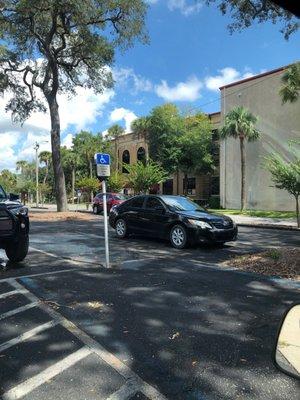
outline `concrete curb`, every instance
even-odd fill
[[[265,224],[241,223],[237,223],[238,226],[248,227],[255,228],[269,229],[278,230],[284,230],[295,231],[299,231],[300,233],[300,228],[295,227],[290,225],[283,225]]]

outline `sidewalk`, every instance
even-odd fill
[[[297,225],[296,219],[292,218],[286,219],[271,218],[253,217],[241,215],[230,215],[230,218],[240,226],[260,227],[263,228],[283,229],[292,230],[298,230]]]

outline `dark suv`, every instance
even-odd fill
[[[29,224],[28,209],[22,205],[20,201],[17,200],[19,196],[13,195],[7,195],[0,184],[0,248],[4,249],[9,260],[16,262],[22,261],[26,256],[28,252],[29,242]]]

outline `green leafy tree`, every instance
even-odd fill
[[[178,168],[178,162],[180,154],[180,149],[177,142],[184,131],[184,124],[183,119],[180,115],[177,107],[172,104],[166,104],[162,106],[156,107],[152,110],[148,119],[148,131],[149,155],[152,160],[160,163],[165,170],[169,173],[174,173]]]
[[[162,183],[166,180],[168,175],[164,169],[160,165],[156,163],[151,160],[149,160],[147,164],[142,163],[144,162],[139,161],[135,164],[127,165],[129,164],[124,164],[124,168],[128,171],[128,175],[126,177],[127,185],[133,189],[135,194],[146,193],[150,190],[153,185]]]
[[[149,117],[141,117],[136,119],[132,122],[131,127],[132,132],[138,134],[143,135],[147,135],[149,128]]]
[[[180,156],[178,161],[180,170],[184,173],[185,177],[184,181],[185,183],[184,192],[187,196],[187,180],[189,173],[207,173],[212,170],[213,160],[211,152],[212,146],[212,126],[210,121],[206,115],[199,113],[199,114],[187,116],[184,120],[185,131],[179,139]]]
[[[121,190],[124,186],[126,181],[124,175],[117,171],[113,171],[108,179],[108,190],[111,192],[120,192]]]
[[[99,191],[99,188],[100,184],[97,178],[85,177],[86,178],[81,178],[81,179],[77,181],[76,186],[81,189],[86,193],[92,193],[92,198],[93,196],[93,194]]]
[[[62,150],[62,154],[63,168],[64,168],[66,176],[70,174],[66,174],[66,173],[70,172],[71,178],[71,194],[72,204],[74,204],[75,186],[76,173],[76,169],[79,164],[80,160],[79,154],[76,153],[74,149],[69,149],[65,148]]]
[[[144,22],[147,6],[143,0],[80,0],[1,0],[0,21],[1,46],[0,51],[0,91],[12,95],[5,108],[12,113],[13,121],[22,122],[36,111],[46,111],[46,104],[50,115],[52,155],[57,206],[58,211],[65,211],[67,207],[65,181],[60,152],[60,119],[57,95],[61,93],[75,94],[78,87],[91,88],[97,93],[101,93],[105,88],[112,88],[113,81],[109,66],[113,63],[115,49],[119,47],[125,49],[133,44],[135,39],[145,41]],[[38,96],[42,92],[42,99]]]
[[[45,167],[45,174],[43,180],[43,184],[46,184],[49,173],[49,169],[52,157],[52,156],[51,152],[47,151],[41,151],[39,155],[40,162],[44,163]]]
[[[299,62],[292,65],[287,69],[283,75],[282,80],[283,85],[280,90],[280,94],[283,103],[287,103],[288,102],[292,103],[296,102],[299,98],[300,94],[300,62]]]
[[[241,177],[241,210],[244,210],[246,200],[245,191],[245,168],[246,164],[245,149],[245,141],[252,142],[258,140],[260,137],[260,133],[255,126],[257,122],[257,117],[243,107],[239,106],[231,110],[225,117],[225,122],[224,126],[220,129],[220,138],[225,139],[231,137],[238,139],[240,143]]]
[[[25,172],[28,166],[28,162],[25,160],[20,160],[16,162],[16,170],[19,171],[20,171],[21,175],[25,174]]]
[[[114,152],[115,164],[115,168],[118,172],[119,168],[119,165],[118,148],[117,144],[118,146],[117,140],[120,136],[124,134],[125,131],[124,128],[117,124],[115,124],[108,129],[108,134],[107,139],[112,140],[114,140]]]
[[[287,190],[295,199],[296,205],[296,209],[297,225],[300,229],[299,203],[300,189],[300,160],[299,155],[294,157],[294,160],[290,161],[284,160],[281,155],[277,153],[273,153],[268,156],[265,163],[266,168],[270,171],[272,180],[277,188]]]
[[[4,187],[4,189],[8,192],[16,192],[17,188],[17,181],[16,174],[15,174],[10,171],[4,168],[0,174],[0,185]]]
[[[231,14],[233,22],[228,25],[229,32],[239,31],[250,26],[255,23],[270,22],[274,24],[281,22],[283,25],[281,31],[284,35],[285,39],[288,39],[291,34],[296,32],[299,28],[299,21],[293,14],[277,4],[273,1],[269,0],[206,0],[206,4],[216,3],[222,14]]]

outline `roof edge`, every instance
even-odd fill
[[[227,88],[243,83],[254,80],[255,79],[260,78],[265,76],[274,74],[283,71],[292,65],[300,61],[295,61],[295,62],[275,69],[258,74],[247,78],[236,81],[233,82],[223,86],[219,87],[219,90],[221,90],[225,88]]]

